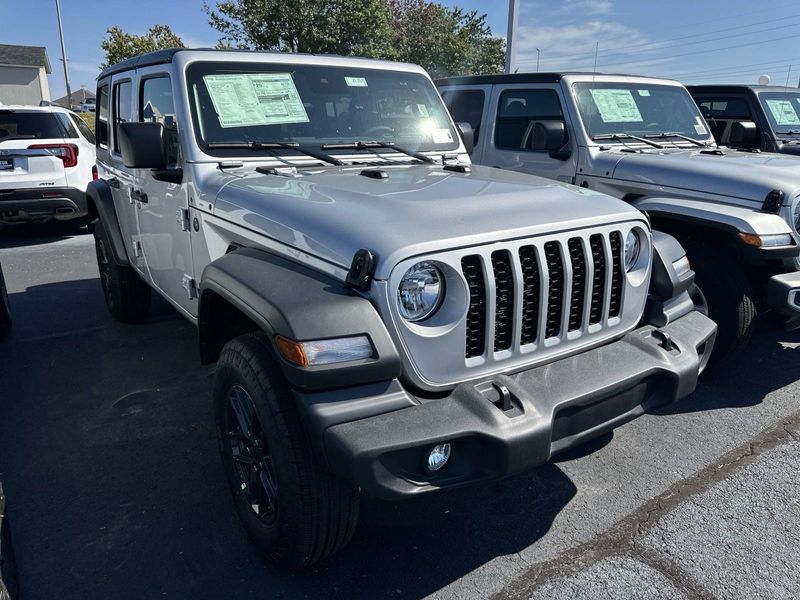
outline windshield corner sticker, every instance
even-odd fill
[[[347,86],[354,87],[369,87],[366,78],[362,77],[344,77]]]
[[[596,106],[604,123],[635,122],[643,122],[642,116],[630,90],[626,89],[590,89],[591,95]]]
[[[641,89],[637,90],[638,94],[643,97],[649,97],[650,95],[650,91],[646,89]]]
[[[696,123],[694,129],[698,135],[707,135],[707,131],[704,122],[700,116],[695,116]]]
[[[780,126],[787,125],[800,125],[800,118],[790,100],[783,100],[767,99],[766,102],[775,120],[776,124]]]
[[[309,121],[305,108],[290,73],[261,73],[259,74],[237,74],[207,75],[203,77],[216,112],[219,118],[220,126],[225,128],[258,125],[268,125],[294,123],[304,123]]]
[[[432,139],[434,144],[443,144],[448,143],[448,144],[453,142],[453,138],[449,129],[445,128],[440,129],[435,129],[432,133]]]

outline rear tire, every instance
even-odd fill
[[[11,329],[12,324],[10,308],[10,303],[3,274],[0,267],[0,338],[7,336]]]
[[[709,365],[714,366],[733,359],[749,342],[752,337],[758,312],[754,299],[752,287],[740,265],[724,252],[701,243],[685,242],[684,245],[696,275],[695,279],[708,304],[708,316],[718,324],[718,330]]]
[[[134,269],[128,266],[121,266],[116,264],[111,253],[111,246],[109,236],[102,221],[98,221],[94,229],[95,244],[101,283],[108,310],[117,320],[128,323],[139,322],[145,319],[149,311],[151,303],[151,290]]]
[[[215,416],[222,460],[238,514],[248,534],[270,561],[291,569],[300,569],[317,563],[346,545],[355,531],[359,509],[359,492],[357,488],[328,472],[314,452],[306,436],[290,390],[275,362],[268,339],[262,332],[241,336],[225,344],[217,366],[214,390]]]

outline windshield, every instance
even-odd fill
[[[778,133],[800,133],[800,92],[796,93],[788,92],[770,92],[759,94],[759,99],[774,131]]]
[[[625,134],[642,137],[656,136],[663,133],[674,133],[700,140],[707,140],[709,135],[705,122],[695,103],[686,89],[678,86],[631,83],[582,82],[573,84],[573,91],[582,120],[590,138],[614,134]]]
[[[412,151],[448,151],[458,149],[457,137],[446,111],[432,83],[422,73],[313,65],[200,62],[187,67],[187,80],[196,137],[199,145],[206,153],[218,156],[240,155],[244,153],[273,152],[254,145],[248,149],[229,147],[236,144],[275,143],[299,144],[305,148],[319,150],[324,146],[371,141],[393,144]],[[352,149],[336,149],[328,153],[353,153]]]

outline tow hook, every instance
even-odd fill
[[[653,330],[652,335],[655,339],[659,341],[659,344],[665,351],[670,352],[676,349],[674,341],[670,334],[664,331],[660,330]]]

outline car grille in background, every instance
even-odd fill
[[[542,330],[545,338],[560,338],[571,332],[583,331],[603,323],[604,319],[618,317],[621,313],[624,279],[622,269],[622,237],[619,231],[609,233],[607,242],[602,234],[567,239],[566,245],[559,241],[548,241],[541,246],[527,245],[520,247],[518,251],[498,250],[491,254],[491,265],[484,269],[480,255],[469,255],[462,258],[461,267],[469,289],[469,306],[467,315],[465,356],[469,358],[481,356],[486,352],[488,339],[494,352],[512,349],[515,329],[519,328],[519,345],[536,343]],[[521,285],[521,307],[515,306],[516,287]],[[493,335],[486,335],[493,314]],[[487,297],[487,289],[494,289],[494,293]],[[492,286],[487,284],[487,277],[491,277]],[[565,310],[569,311],[565,322]]]

